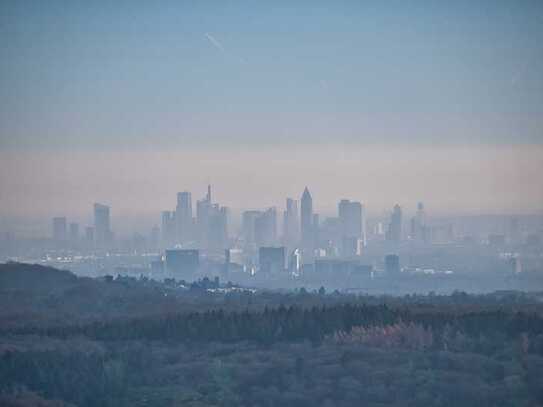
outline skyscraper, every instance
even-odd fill
[[[302,247],[305,251],[304,255],[305,254],[311,256],[314,246],[313,219],[313,207],[312,198],[307,187],[306,187],[303,192],[301,199],[301,233]]]
[[[346,199],[344,199],[339,202],[338,207],[338,215],[341,223],[342,233],[343,237],[362,237],[362,206],[360,202],[351,201]]]
[[[176,227],[177,241],[182,244],[186,243],[192,240],[192,228],[193,224],[192,213],[192,204],[191,193],[187,191],[177,193],[176,220]]]
[[[342,245],[342,228],[340,219],[337,217],[326,217],[322,223],[321,228],[320,234],[321,240],[324,244],[327,251],[327,255],[332,256],[340,255],[339,250]]]
[[[341,227],[341,251],[343,256],[360,255],[360,248],[363,244],[362,237],[362,206],[360,202],[351,201],[343,198],[338,205],[338,215]]]
[[[228,244],[228,209],[217,204],[213,204],[211,198],[211,186],[208,184],[206,198],[197,201],[197,207],[196,224],[198,237],[199,247],[204,250],[223,251]]]
[[[256,219],[261,216],[262,212],[255,210],[250,210],[248,211],[244,211],[242,215],[242,235],[245,242],[245,246],[251,246],[255,244],[255,227]]]
[[[257,247],[269,246],[274,246],[277,242],[277,213],[276,208],[272,207],[261,213],[255,220],[255,225],[254,223],[255,230],[254,234],[255,238],[255,242]]]
[[[424,206],[422,202],[419,202],[417,206],[417,211],[415,216],[411,220],[411,225],[410,236],[412,240],[426,241],[428,240],[428,236],[426,224],[426,215],[424,210]]]
[[[228,245],[228,230],[227,226],[228,222],[228,209],[225,207],[220,207],[217,203],[211,206],[211,212],[209,218],[208,230],[207,233],[208,249],[217,252],[223,252]]]
[[[298,205],[297,201],[287,197],[286,204],[286,209],[283,216],[283,241],[287,249],[291,249],[298,244],[299,240],[299,226]]]
[[[267,274],[277,274],[283,272],[285,268],[285,247],[259,247],[259,272]]]
[[[386,274],[391,275],[398,275],[401,271],[399,257],[400,256],[392,254],[390,255],[385,256],[385,270]]]
[[[396,204],[393,209],[393,212],[391,216],[391,221],[389,225],[389,228],[387,232],[387,240],[397,242],[401,241],[402,235],[402,211],[400,205]]]
[[[194,278],[194,274],[197,273],[200,264],[199,259],[199,251],[197,250],[175,249],[165,251],[166,268],[169,272],[174,274],[177,278],[190,279]]]
[[[206,197],[202,199],[197,201],[196,214],[196,219],[197,235],[198,239],[199,247],[203,249],[208,247],[208,240],[209,220],[211,213],[212,209],[211,196],[211,187],[212,186],[208,185]]]
[[[112,234],[110,226],[110,207],[99,203],[94,203],[94,225],[96,244],[97,248],[106,248],[110,246],[112,238]]]

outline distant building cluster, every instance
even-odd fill
[[[228,208],[213,200],[212,187],[208,186],[206,195],[194,203],[190,191],[178,192],[175,208],[161,212],[160,225],[154,226],[148,236],[135,234],[130,241],[116,239],[111,224],[110,206],[95,202],[93,209],[93,224],[81,229],[77,222],[68,222],[67,217],[53,217],[52,222],[52,241],[56,250],[73,250],[107,253],[124,248],[135,253],[153,253],[154,259],[149,266],[156,272],[167,272],[190,280],[204,267],[216,274],[231,275],[241,274],[273,278],[280,275],[299,276],[308,272],[320,275],[373,276],[376,271],[394,277],[402,273],[423,274],[452,273],[447,264],[429,264],[424,254],[419,257],[410,255],[409,261],[402,266],[399,255],[423,250],[427,247],[459,243],[452,222],[429,222],[423,202],[419,202],[410,220],[405,222],[402,208],[398,203],[385,215],[368,222],[365,206],[361,202],[348,199],[339,199],[336,216],[321,217],[315,210],[313,197],[306,186],[298,200],[289,196],[282,211],[274,207],[246,210],[240,214],[239,228],[231,228],[231,214]],[[483,241],[486,246],[499,252],[514,275],[533,267],[535,257],[504,250],[512,244],[526,240],[527,247],[538,247],[541,243],[537,235],[524,236],[517,219],[512,218],[505,233],[490,233]],[[470,244],[469,223],[463,224],[455,223],[465,232],[460,244]]]
[[[259,210],[246,210],[241,215],[241,226],[238,234],[229,234],[229,212],[227,208],[212,202],[211,186],[208,186],[207,195],[202,199],[197,201],[196,217],[192,216],[192,204],[191,193],[186,191],[178,193],[176,211],[163,211],[160,248],[166,249],[165,262],[167,269],[173,272],[180,272],[190,270],[189,266],[181,266],[175,258],[190,258],[201,255],[211,257],[224,255],[225,267],[228,272],[243,271],[254,274],[271,275],[288,272],[296,274],[302,270],[303,264],[311,263],[318,257],[339,255],[349,257],[361,255],[366,245],[366,224],[364,207],[361,203],[344,199],[338,205],[338,218],[327,218],[325,225],[321,225],[319,215],[313,211],[313,199],[308,189],[304,189],[300,201],[288,197],[279,223],[277,208],[271,207]],[[336,224],[337,230],[322,226]],[[191,259],[186,262],[194,264]]]
[[[68,222],[66,217],[54,217],[52,221],[52,236],[56,249],[62,249],[68,248],[75,249],[83,249],[90,250],[101,249],[106,250],[112,248],[114,241],[114,237],[110,223],[110,210],[109,206],[98,203],[94,203],[94,225],[85,227],[84,234],[81,234],[79,224],[75,222]]]

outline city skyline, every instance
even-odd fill
[[[406,208],[397,203],[379,215],[370,217],[373,229],[368,231],[368,211],[364,202],[344,198],[338,199],[336,213],[315,211],[311,194],[306,185],[299,199],[286,198],[284,208],[274,206],[262,208],[245,208],[233,215],[231,208],[212,201],[212,185],[207,185],[205,196],[201,199],[195,199],[196,211],[192,217],[192,193],[188,191],[178,192],[176,208],[161,211],[160,216],[152,221],[153,226],[146,225],[146,219],[132,219],[133,228],[127,235],[125,229],[119,237],[125,239],[131,235],[160,240],[160,247],[164,248],[177,246],[197,248],[205,250],[219,250],[237,245],[233,239],[243,239],[243,244],[252,247],[283,246],[290,250],[297,248],[313,251],[323,242],[318,240],[324,236],[338,249],[338,254],[359,253],[367,244],[369,234],[376,239],[398,243],[407,239],[421,243],[430,243],[433,231],[448,241],[454,240],[453,225],[455,217],[445,217],[433,214],[428,216],[424,203],[419,201],[414,208],[407,207],[407,216],[402,215]],[[91,242],[97,249],[111,246],[116,236],[110,222],[110,206],[94,202],[94,218],[92,226],[83,224],[85,232],[84,238],[87,243]],[[65,216],[56,216],[52,218],[51,237],[55,242],[79,241],[79,222]],[[520,215],[505,214],[500,216],[511,225],[516,223],[516,239],[520,231],[518,224]],[[491,219],[493,215],[480,215]],[[459,219],[470,217],[457,215]],[[13,229],[7,234],[14,234]],[[499,217],[494,217],[494,223]]]
[[[40,161],[29,152],[21,162],[20,157],[0,152],[0,179],[4,192],[0,198],[0,217],[46,217],[58,209],[68,216],[85,217],[88,202],[103,201],[115,207],[119,213],[129,216],[147,215],[163,210],[177,190],[197,191],[210,182],[214,184],[224,203],[234,210],[270,206],[280,206],[285,196],[296,196],[299,189],[308,183],[319,198],[319,211],[333,211],[338,196],[367,201],[369,211],[383,211],[394,201],[411,205],[423,199],[435,212],[444,214],[525,213],[541,213],[543,198],[543,187],[539,180],[540,158],[543,154],[543,147],[463,148],[445,150],[438,148],[380,148],[369,146],[362,149],[329,149],[325,152],[309,147],[292,150],[272,149],[266,152],[242,151],[226,154],[237,159],[233,162],[225,157],[226,152],[104,153],[97,157],[90,153],[51,154],[39,153]],[[141,162],[152,163],[142,167]]]
[[[196,208],[200,202],[196,198],[192,204],[192,192],[187,190],[180,192],[168,192],[169,202],[160,209],[137,213],[129,212],[125,213],[123,208],[113,207],[116,229],[126,236],[136,232],[141,233],[153,227],[162,225],[161,229],[165,231],[164,214],[171,218],[171,235],[178,236],[181,229],[187,230],[186,226],[187,222],[192,222],[188,229],[195,228],[196,217],[192,217],[193,212],[192,205]],[[75,212],[69,208],[56,210],[36,216],[20,217],[0,217],[0,232],[5,233],[15,233],[20,236],[33,237],[43,237],[48,231],[51,217],[66,219],[81,225],[81,227],[94,225],[96,221],[96,213],[93,219],[88,202],[83,214]],[[268,209],[276,211],[274,223],[277,230],[283,230],[285,226],[283,210],[287,209],[290,200],[296,209],[298,233],[301,233],[301,210],[298,206],[303,201],[299,198],[294,200],[287,197],[287,208],[283,197],[283,202],[276,205],[260,205],[233,207],[227,204],[223,207],[228,210],[229,224],[233,224],[237,228],[242,226],[244,212],[262,213]],[[388,218],[393,212],[391,203],[387,203],[384,207],[373,207],[367,203],[372,199],[354,199],[353,194],[336,195],[334,204],[324,204],[319,200],[311,212],[321,216],[321,222],[328,217],[334,217],[337,213],[337,205],[344,201],[361,201],[363,205],[364,218],[381,219]],[[444,212],[430,205],[432,209],[433,218],[444,218],[458,216],[515,216],[540,215],[539,211],[527,212],[501,212],[495,213],[482,211],[473,213],[457,211]],[[413,230],[413,220],[419,216],[421,199],[407,202],[393,201],[394,205],[399,204],[407,214],[402,223],[405,230]],[[206,195],[201,202],[205,202],[209,193],[209,185],[205,188],[201,185],[197,188],[207,190]],[[178,214],[185,217],[183,228],[180,223],[180,218]],[[95,204],[110,209],[110,200],[105,200],[109,205]],[[220,188],[219,196],[225,190]],[[70,225],[66,222],[66,228]]]

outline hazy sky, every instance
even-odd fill
[[[237,207],[280,203],[287,194],[297,196],[305,184],[311,185],[327,208],[341,196],[373,202],[380,209],[398,202],[412,205],[419,199],[434,203],[438,210],[497,211],[533,211],[543,209],[543,193],[539,173],[543,168],[543,1],[328,1],[324,2],[185,1],[158,2],[4,1],[0,5],[0,214],[52,214],[86,212],[94,200],[110,202],[121,211],[155,211],[174,204],[176,190],[192,189],[195,196],[203,195],[205,181],[214,182],[225,203]]]

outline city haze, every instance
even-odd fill
[[[59,212],[75,216],[90,215],[90,205],[96,200],[110,203],[117,214],[139,215],[157,213],[171,205],[178,190],[190,190],[202,196],[207,184],[212,182],[218,198],[232,208],[242,209],[269,206],[282,206],[285,196],[298,196],[305,185],[311,185],[319,210],[329,212],[334,210],[339,197],[351,197],[364,201],[371,212],[379,213],[397,202],[414,207],[419,200],[424,200],[434,213],[446,214],[521,213],[537,213],[542,211],[543,189],[540,177],[542,146],[412,146],[406,145],[384,146],[345,146],[278,145],[258,150],[234,146],[222,149],[152,152],[148,151],[104,152],[53,152],[0,153],[0,179],[3,189],[0,215],[5,216],[46,216]]]

